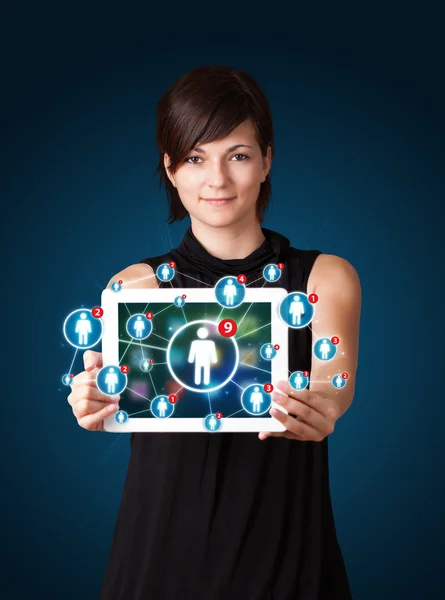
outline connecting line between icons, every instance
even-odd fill
[[[271,324],[270,322],[258,328],[248,332],[240,336],[236,336],[235,339],[238,340],[259,330],[265,327],[267,327]]]
[[[239,410],[234,413],[231,413],[233,414],[226,416],[228,417],[224,417],[223,416],[224,420],[229,418],[241,412],[245,412],[243,411],[245,410],[241,409]]]
[[[237,383],[232,379],[231,381],[230,379],[231,382],[240,388],[240,389],[244,391],[244,389]]]
[[[241,362],[238,364],[242,364],[251,368],[252,368],[263,371],[269,374],[270,376],[270,371],[254,366],[247,363]]]
[[[130,342],[125,342],[127,343],[127,347],[121,357],[118,364],[120,364],[122,361],[130,346]]]
[[[151,375],[151,372],[149,372],[150,377],[154,391],[155,391],[155,396],[157,396],[158,395],[154,384],[153,379]]]
[[[165,351],[167,351],[167,348],[164,348],[151,345],[147,344],[142,344],[142,342],[136,342],[123,340],[119,340],[119,343],[122,343],[130,345],[135,344],[133,345],[138,345],[142,346],[146,348],[150,348]]]
[[[156,313],[153,313],[153,318],[164,311],[168,309],[172,308],[172,304],[169,304],[168,306],[163,309],[162,309]]]
[[[128,312],[131,318],[132,315],[126,303],[123,303]]]
[[[149,335],[154,335],[168,342],[170,341],[170,340],[153,332],[153,333]]]
[[[192,279],[210,287],[214,287],[210,284],[207,284],[207,283],[200,280],[184,273],[180,272],[179,271],[175,269],[175,272],[184,276],[185,277]],[[170,282],[171,284],[171,281]]]
[[[310,330],[313,336],[317,338],[317,342],[320,339],[322,338],[317,337],[316,334],[315,335],[312,329],[309,324],[307,326]]]
[[[238,329],[239,328],[243,320],[249,311],[252,306],[254,302],[252,302],[241,319],[237,324]],[[265,281],[261,287],[265,287],[264,286],[266,282],[267,281]],[[240,337],[242,337],[241,335]]]
[[[127,281],[124,283],[129,284],[134,283],[155,277],[156,277],[156,274],[154,273],[150,275],[148,275],[146,276],[135,280]]]
[[[77,349],[76,347],[73,359],[68,371],[68,374],[71,374],[73,365],[78,351],[78,347]]]
[[[252,281],[253,282],[246,283],[246,286],[245,287],[249,286],[250,285],[251,285],[257,281],[261,280],[262,279],[264,278],[262,277],[258,278],[257,279]]]
[[[210,398],[210,394],[208,391],[208,394],[209,408],[210,414],[212,414],[212,410]]]
[[[187,323],[188,323],[185,313],[183,306],[181,306],[181,307],[186,324]],[[175,289],[172,283],[171,282],[170,280],[169,282],[170,284],[173,289]],[[198,279],[197,281],[199,281]]]

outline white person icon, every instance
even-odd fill
[[[314,313],[314,309],[313,304],[310,303],[306,294],[302,292],[290,292],[281,302],[279,312],[282,319],[290,328],[302,328],[308,325],[312,320]]]
[[[228,276],[219,280],[215,286],[215,295],[219,304],[227,308],[233,308],[240,305],[243,301],[245,296],[245,288],[244,284],[239,283],[236,277],[232,276]]]
[[[203,383],[207,386],[210,382],[210,365],[217,363],[216,346],[214,340],[205,340],[208,336],[208,331],[206,327],[200,327],[197,332],[197,336],[201,339],[192,341],[188,357],[188,363],[195,363],[194,380],[195,385],[201,385],[201,370],[203,370]]]
[[[174,404],[169,401],[167,395],[159,395],[152,400],[150,408],[151,412],[156,418],[165,419],[169,417],[173,414],[174,410]]]
[[[250,414],[256,415],[263,414],[268,411],[271,405],[271,397],[269,393],[265,392],[263,386],[255,384],[251,384],[243,390],[241,397],[241,403],[244,409]]]
[[[117,365],[109,365],[103,368],[97,373],[96,382],[98,388],[102,393],[110,396],[119,394],[127,387],[127,377]]]
[[[320,360],[324,361],[328,361],[333,359],[337,353],[337,346],[328,338],[320,338],[314,345],[313,354]]]
[[[212,413],[208,415],[203,419],[204,429],[209,432],[214,432],[218,431],[221,427],[222,423],[221,419],[216,417],[215,414]]]
[[[281,276],[281,270],[274,264],[268,264],[263,270],[263,276],[265,280],[269,282],[273,282],[279,280]]]
[[[97,344],[100,340],[102,335],[102,319],[94,317],[90,309],[81,308],[74,311],[68,315],[64,322],[63,329],[65,338],[69,344],[79,349],[85,349],[90,348]]]
[[[169,281],[174,278],[175,273],[175,269],[168,264],[166,263],[162,263],[164,264],[159,265],[156,271],[156,275],[159,280],[162,281]]]
[[[146,315],[141,313],[138,313],[131,316],[128,320],[126,326],[127,333],[134,339],[141,340],[147,338],[151,333],[153,328],[152,321],[148,319]]]

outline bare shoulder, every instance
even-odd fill
[[[309,293],[314,292],[322,287],[334,285],[337,286],[350,286],[360,290],[360,283],[358,274],[354,267],[350,262],[343,258],[335,255],[321,253],[316,259],[310,273],[307,288]]]
[[[156,275],[151,266],[145,263],[137,263],[127,267],[112,277],[107,285],[108,289],[115,280],[122,280],[124,289],[147,288],[155,288],[159,287]]]

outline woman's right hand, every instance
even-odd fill
[[[72,390],[67,399],[80,426],[90,431],[104,431],[103,422],[105,418],[118,411],[119,407],[118,403],[120,399],[120,395],[108,396],[102,393],[98,388],[96,382],[96,378],[98,373],[102,367],[102,354],[91,350],[86,350],[83,356],[85,370],[74,377],[71,384]]]

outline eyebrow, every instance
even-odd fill
[[[236,149],[240,147],[245,147],[252,148],[254,147],[249,145],[243,144],[239,144],[232,146],[227,149],[227,152],[231,152]],[[200,147],[196,146],[193,150],[199,153],[206,153],[204,149]]]

